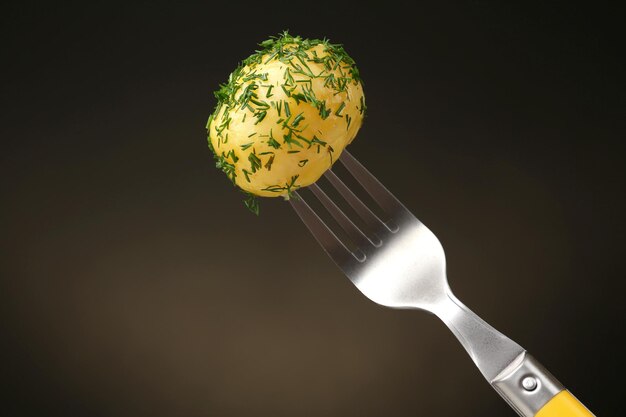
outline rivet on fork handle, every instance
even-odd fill
[[[560,392],[564,390],[563,385],[543,367],[539,362],[526,352],[525,352],[513,361],[511,365],[504,370],[490,382],[494,388],[509,404],[514,409],[523,417],[534,417],[544,405]]]

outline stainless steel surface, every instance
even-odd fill
[[[538,361],[528,354],[524,353],[507,369],[502,374],[497,376],[491,383],[498,393],[517,411],[520,416],[527,417],[532,417],[552,398],[564,389],[560,382],[553,377]],[[528,388],[525,384],[526,381]]]
[[[500,375],[505,375],[503,381],[508,381],[512,374],[506,373],[517,366],[516,360],[524,356],[524,349],[486,323],[459,301],[453,294],[447,282],[445,256],[442,246],[436,236],[398,201],[391,193],[348,152],[344,151],[339,160],[385,213],[389,220],[383,221],[330,169],[325,175],[330,183],[359,216],[365,227],[361,228],[316,184],[310,186],[311,191],[350,239],[353,245],[346,245],[312,207],[298,193],[290,201],[294,209],[327,253],[362,293],[376,303],[393,308],[420,309],[433,313],[443,321],[459,340],[483,375],[490,383]],[[519,398],[543,399],[540,395],[520,396],[527,393],[518,382],[518,392],[506,382],[506,390],[498,386],[498,391],[513,406]],[[526,408],[516,407],[518,411]]]

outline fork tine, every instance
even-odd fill
[[[401,202],[373,175],[354,157],[345,149],[339,159],[346,168],[381,207],[389,214],[395,213],[399,210],[407,210]]]
[[[332,170],[327,170],[324,175],[335,188],[365,222],[372,231],[379,230],[381,226],[382,226],[393,232],[393,230],[391,229],[370,210],[350,189]]]
[[[340,266],[355,260],[362,262],[365,260],[365,255],[359,251],[353,253],[342,243],[332,231],[298,193],[294,191],[295,197],[289,200],[290,204],[318,242],[333,260]]]
[[[358,246],[363,246],[367,244],[367,242],[376,247],[380,246],[383,243],[375,236],[371,238],[358,228],[336,204],[318,185],[314,183],[309,186],[310,189],[317,198],[324,206],[327,210]]]

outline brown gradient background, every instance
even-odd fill
[[[20,5],[2,11],[2,52],[0,298],[2,415],[91,416],[511,416],[515,415],[489,387],[449,331],[429,314],[383,309],[362,297],[317,246],[288,206],[280,200],[263,200],[261,217],[247,213],[225,176],[215,170],[205,139],[204,124],[215,103],[211,93],[258,42],[288,27],[295,34],[341,41],[358,62],[364,79],[369,116],[351,150],[441,238],[447,253],[450,283],[456,294],[485,319],[526,347],[599,416],[623,412],[623,378],[624,278],[624,69],[619,29],[623,19],[617,10],[578,8],[567,2],[513,8],[489,0],[459,4],[418,4],[413,10],[386,2],[374,10],[346,2],[248,5],[227,1],[218,6],[144,2],[137,4]]]

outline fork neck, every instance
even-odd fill
[[[449,328],[461,343],[485,378],[490,382],[504,369],[523,353],[524,349],[516,343],[502,334],[485,322],[455,297],[453,293],[448,289],[446,296],[442,298],[432,310]]]

